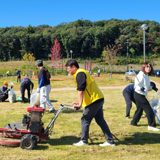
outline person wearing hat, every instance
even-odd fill
[[[0,89],[0,102],[4,102],[8,97],[8,91],[7,93],[8,85],[9,84],[6,80],[3,84],[3,85]]]
[[[37,88],[37,92],[40,93],[40,107],[44,108],[46,111],[46,104],[49,108],[49,112],[54,113],[55,113],[55,110],[49,99],[49,94],[51,90],[50,79],[51,77],[49,72],[48,69],[43,66],[43,61],[41,60],[37,60],[35,63],[35,64],[40,71],[38,77],[39,87]]]

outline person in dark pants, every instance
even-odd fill
[[[103,109],[104,97],[102,93],[98,87],[96,83],[89,73],[86,70],[79,68],[79,65],[76,60],[72,59],[68,60],[65,66],[67,67],[67,71],[72,75],[74,76],[78,93],[78,101],[75,101],[71,104],[75,105],[73,107],[73,109],[79,110],[82,108],[84,108],[82,117],[81,118],[81,124],[82,132],[80,141],[76,143],[73,143],[73,145],[77,146],[81,146],[88,145],[89,131],[89,127],[91,122],[94,117],[96,121],[96,122],[101,128],[104,134],[105,134],[106,140],[107,141],[102,144],[99,145],[102,146],[115,146],[115,144],[112,135],[108,126],[103,116]]]
[[[144,110],[147,116],[148,122],[148,130],[156,131],[160,131],[160,129],[156,128],[155,116],[153,111],[151,107],[147,98],[146,99],[149,90],[151,89],[150,86],[150,84],[149,75],[153,74],[153,68],[151,64],[147,62],[146,62],[142,65],[142,69],[135,78],[135,85],[134,98],[136,102],[137,111],[136,109],[132,122],[131,120],[131,125],[137,126],[137,124],[139,121],[141,117],[143,110]]]
[[[100,77],[100,74],[101,70],[99,68],[98,73],[98,77]]]
[[[22,71],[15,69],[17,76],[17,84],[19,80],[20,83],[21,81],[21,73],[20,72]]]
[[[25,89],[27,89],[28,95],[28,103],[30,103],[30,93],[32,92],[34,85],[29,78],[25,77],[27,78],[23,78],[20,85],[21,96],[22,98],[22,103],[26,102],[24,101]]]
[[[132,107],[132,102],[136,103],[135,102],[135,100],[133,96],[134,92],[134,83],[129,85],[123,90],[123,94],[126,104],[126,118],[130,118],[130,111]]]
[[[3,85],[0,89],[0,102],[4,102],[8,97],[8,90],[7,92],[8,88],[8,84],[9,84],[6,80],[3,84]]]
[[[129,85],[123,90],[123,94],[126,104],[126,118],[128,118],[129,120],[130,116],[130,111],[132,107],[132,101],[135,105],[136,103],[136,102],[134,98],[134,83]],[[156,87],[155,83],[154,82],[150,82],[150,86],[153,87],[151,88],[157,92],[158,90]]]

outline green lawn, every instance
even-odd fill
[[[118,139],[117,141],[115,138],[116,146],[114,147],[98,147],[99,143],[103,143],[105,140],[104,136],[98,125],[97,125],[93,119],[90,129],[90,135],[89,146],[77,147],[71,144],[79,141],[81,134],[81,128],[80,119],[83,111],[76,112],[72,111],[66,111],[60,114],[55,123],[53,131],[56,133],[50,136],[50,139],[47,139],[37,145],[37,148],[33,150],[23,150],[19,147],[12,147],[0,146],[0,159],[9,160],[29,160],[27,159],[35,160],[39,159],[48,160],[63,160],[61,159],[68,160],[114,160],[141,160],[160,159],[160,154],[159,150],[160,146],[160,132],[147,131],[147,118],[141,118],[140,122],[138,127],[131,126],[130,123],[131,119],[125,119],[125,102],[122,93],[123,89],[101,89],[105,97],[104,110],[104,116],[109,126],[111,131]],[[4,127],[5,124],[12,122],[17,122],[22,120],[23,114],[27,114],[26,110],[29,104],[22,104],[18,102],[12,104],[7,101],[0,104],[0,127]],[[73,100],[77,100],[77,94],[76,90],[68,91],[55,91],[50,93],[50,99],[54,107],[58,110],[61,104],[71,104]],[[124,75],[113,75],[113,79],[109,79],[108,73],[100,76],[104,78],[95,78],[95,79],[99,86],[114,86],[127,85],[131,82],[125,82],[125,78]],[[75,87],[74,81],[73,77],[69,76],[64,76],[63,79],[51,80],[52,88]],[[42,119],[46,127],[50,121],[52,117],[52,113],[48,113],[48,107],[46,113]],[[136,108],[134,104],[131,111],[131,117],[133,117]],[[0,82],[1,86],[4,80],[15,81],[15,79],[7,79],[1,78]],[[19,84],[15,83],[14,87],[17,91],[19,88]],[[156,82],[160,82],[158,78],[152,77]],[[38,82],[34,79],[33,81],[35,84],[35,90]],[[150,96],[152,96],[154,92],[149,92]]]

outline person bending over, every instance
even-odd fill
[[[136,103],[136,102],[134,98],[134,84],[135,83],[131,84],[126,87],[125,88],[123,91],[123,96],[125,100],[126,104],[126,118],[128,118],[129,120],[130,116],[130,111],[132,107],[132,101],[135,105]],[[158,90],[156,87],[156,86],[154,82],[150,82],[150,86],[153,88],[151,89],[157,92]],[[143,116],[145,116],[144,114]]]
[[[27,78],[23,78],[20,85],[20,89],[22,98],[22,103],[26,102],[24,101],[25,89],[27,89],[28,95],[28,103],[30,103],[30,95],[33,89],[34,85],[29,78],[25,77]]]

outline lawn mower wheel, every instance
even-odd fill
[[[23,149],[31,150],[35,148],[37,145],[37,140],[35,136],[31,134],[25,134],[21,139],[20,143],[20,147]]]

